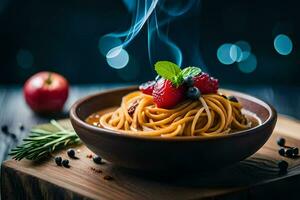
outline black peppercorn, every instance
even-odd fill
[[[63,165],[62,164],[62,158],[60,156],[56,156],[54,160],[55,160],[55,163],[59,166]]]
[[[285,156],[285,149],[284,148],[280,148],[278,151],[278,152],[281,156]]]
[[[278,166],[280,174],[281,173],[286,173],[287,172],[288,164],[286,161],[282,160],[278,162]]]
[[[296,147],[292,147],[293,155],[294,156],[298,156],[299,152],[299,149]]]
[[[68,148],[67,153],[70,158],[75,158],[75,150],[73,149],[69,149]]]
[[[286,149],[285,153],[287,157],[291,157],[289,158],[293,157],[294,153],[293,155],[293,149],[291,148],[287,148],[289,149]]]
[[[3,133],[8,134],[8,126],[6,125],[2,125],[1,129]]]
[[[19,128],[22,132],[24,129],[24,125],[22,124],[20,124]]]
[[[103,178],[103,179],[108,180],[113,180],[113,177],[109,176],[110,175],[105,175]]]
[[[12,133],[9,133],[10,137],[15,140],[17,139],[17,138],[16,134]]]
[[[97,164],[101,164],[102,158],[100,156],[96,155],[93,157],[93,161]]]
[[[221,95],[223,98],[228,99],[226,95],[222,94]]]
[[[63,160],[62,161],[62,165],[67,168],[69,168],[69,160],[65,159]]]
[[[280,146],[285,146],[285,139],[280,137],[280,138],[277,139],[277,144]]]

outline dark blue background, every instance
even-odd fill
[[[0,84],[17,83],[23,83],[30,75],[42,70],[50,70],[58,72],[67,77],[71,83],[137,82],[152,79],[154,75],[153,68],[149,63],[147,52],[147,38],[145,28],[127,48],[131,61],[127,68],[116,70],[109,67],[104,58],[99,52],[98,45],[99,38],[105,34],[119,30],[125,30],[130,26],[131,15],[121,0],[111,0],[107,1],[95,0],[86,1],[82,0],[67,1],[63,0],[1,0],[0,5]],[[297,1],[263,1],[253,0],[249,1],[235,0],[222,1],[212,0],[202,0],[199,11],[191,15],[186,15],[175,20],[170,24],[169,35],[174,41],[183,46],[184,64],[191,65],[184,60],[188,56],[185,51],[195,40],[191,37],[181,37],[185,32],[189,34],[196,33],[203,62],[210,73],[219,78],[222,84],[257,84],[280,85],[300,85],[299,70],[299,29],[300,15]],[[240,40],[245,40],[250,43],[258,61],[257,69],[251,74],[243,74],[235,64],[227,66],[222,64],[217,60],[216,53],[218,47],[225,42],[234,42]],[[274,50],[273,41],[275,36],[280,33],[288,34],[293,42],[293,52],[287,56],[280,55]],[[34,58],[32,67],[24,68],[20,67],[17,61],[17,55],[20,50],[30,51]]]

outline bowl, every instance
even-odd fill
[[[75,131],[86,146],[96,154],[113,164],[123,167],[137,170],[148,171],[206,170],[222,168],[242,160],[250,156],[263,146],[270,136],[275,126],[277,118],[277,114],[274,108],[270,105],[252,96],[238,92],[227,90],[221,90],[222,93],[233,95],[241,102],[244,108],[256,114],[262,123],[256,127],[226,135],[207,137],[191,136],[167,138],[157,137],[126,135],[87,124],[85,120],[89,115],[97,111],[119,106],[123,96],[133,91],[139,89],[135,86],[110,90],[88,96],[77,101],[72,107],[70,113],[70,119]]]

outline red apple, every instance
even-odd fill
[[[67,99],[68,95],[69,88],[67,80],[62,76],[56,73],[52,72],[39,72],[31,77],[25,82],[23,90],[25,99],[30,108],[34,111],[38,113],[53,113],[61,111]]]

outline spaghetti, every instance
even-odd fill
[[[198,101],[187,100],[170,109],[158,108],[153,102],[153,97],[149,95],[144,94],[140,91],[136,91],[124,96],[121,103],[121,106],[114,111],[105,114],[99,117],[99,125],[104,128],[116,131],[125,134],[129,134],[145,136],[159,136],[164,137],[187,136],[211,136],[227,134],[237,131],[247,129],[251,127],[251,123],[241,111],[242,107],[240,103],[231,101],[219,94],[208,94],[200,96]]]

